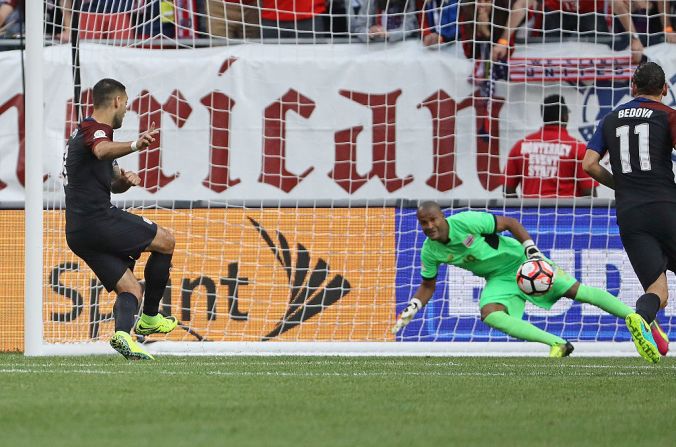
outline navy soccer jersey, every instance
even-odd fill
[[[71,136],[68,142],[64,173],[65,183],[66,209],[66,231],[73,231],[79,228],[82,220],[87,219],[100,215],[111,207],[111,183],[113,176],[113,170],[116,163],[114,160],[100,160],[94,155],[93,150],[96,145],[104,141],[112,141],[113,129],[108,125],[98,122],[91,118],[87,118],[79,124],[77,129]]]
[[[676,142],[676,111],[662,103],[643,98],[636,98],[620,106],[604,117],[586,148],[595,151],[602,156],[608,151],[615,184],[616,204],[618,216],[625,211],[636,206],[652,203],[669,202],[676,204],[676,190],[671,155]]]

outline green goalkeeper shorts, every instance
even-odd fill
[[[552,263],[555,270],[555,281],[551,288],[546,294],[538,296],[527,295],[521,291],[516,282],[516,271],[512,274],[498,275],[488,278],[485,286],[482,292],[479,304],[480,308],[488,304],[501,304],[505,306],[509,315],[518,318],[523,318],[526,300],[540,308],[548,310],[577,282],[576,279],[560,268]]]

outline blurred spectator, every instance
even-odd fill
[[[255,39],[260,37],[260,10],[258,7],[258,0],[206,0],[206,11],[208,18],[208,32],[210,36],[216,36],[239,39]]]
[[[166,37],[172,39],[176,37],[175,4],[177,2],[164,0],[137,0],[136,10],[134,16],[135,34],[137,38],[145,39],[149,38]]]
[[[68,42],[70,39],[69,33],[71,28],[70,23],[72,15],[71,8],[65,9],[66,0],[47,0],[45,3],[45,25],[46,37],[51,38],[58,42]]]
[[[24,21],[23,12],[23,0],[0,0],[0,37],[13,37],[22,33],[23,19]]]
[[[261,21],[263,38],[310,38],[323,35],[325,30],[324,21],[321,16],[326,10],[325,0],[261,0]]]
[[[426,0],[423,6],[422,13],[421,26],[424,46],[430,46],[455,41],[458,34],[458,0]]]
[[[330,36],[337,37],[341,36],[344,37],[349,35],[348,20],[348,10],[351,9],[352,0],[326,0],[328,10],[325,19],[325,28]]]
[[[563,97],[559,95],[550,95],[543,100],[542,113],[544,125],[541,129],[519,141],[510,151],[505,172],[505,196],[509,198],[517,197],[516,189],[521,184],[521,193],[524,198],[551,197],[570,197],[589,196],[594,194],[595,182],[582,170],[582,162],[586,149],[586,145],[572,137],[566,130],[569,112]]]
[[[400,41],[417,32],[419,28],[415,5],[415,0],[364,0],[357,14],[352,17],[350,25],[351,31],[361,42],[372,41]]]
[[[605,0],[542,0],[544,16],[544,25],[543,23],[545,41],[559,41],[563,38],[574,37],[595,37],[599,35],[609,36],[609,32],[605,17]]]
[[[666,0],[651,1],[645,0],[613,0],[612,6],[616,21],[615,34],[623,34],[617,49],[624,48],[630,44],[632,55],[632,61],[637,64],[642,60],[644,47],[664,42],[676,43],[676,35],[669,19],[669,9]]]
[[[466,57],[484,61],[489,60],[496,61],[505,60],[510,50],[513,46],[513,37],[516,30],[526,17],[527,10],[535,0],[460,0],[461,34]]]
[[[96,40],[128,40],[134,37],[134,30],[132,26],[131,13],[134,0],[81,0],[78,18],[79,39]],[[69,40],[71,16],[68,11],[73,11],[73,0],[62,0],[61,4],[64,12],[64,26],[64,30],[61,36],[63,41]]]

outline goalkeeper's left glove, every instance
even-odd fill
[[[394,326],[391,331],[394,335],[395,334],[404,327],[408,325],[418,311],[423,307],[422,303],[419,299],[414,297],[410,301],[408,305],[400,315],[399,318]]]
[[[533,241],[529,239],[523,242],[522,245],[524,249],[525,254],[528,259],[544,259],[544,256],[537,247]]]

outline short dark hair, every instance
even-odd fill
[[[638,66],[633,75],[632,81],[636,87],[636,94],[641,94],[655,96],[660,95],[666,82],[665,78],[665,74],[662,68],[657,64],[653,62],[647,62]]]
[[[118,81],[110,78],[104,78],[96,83],[93,88],[93,105],[95,109],[97,108],[104,107],[119,93],[123,93],[127,90],[124,85]]]
[[[567,122],[568,114],[568,109],[564,97],[560,95],[550,95],[545,98],[543,102],[542,109],[543,122],[546,124],[551,123],[563,123]]]
[[[421,203],[420,203],[418,207],[419,212],[420,211],[429,211],[436,210],[441,211],[441,208],[439,204],[433,201],[425,201]]]

